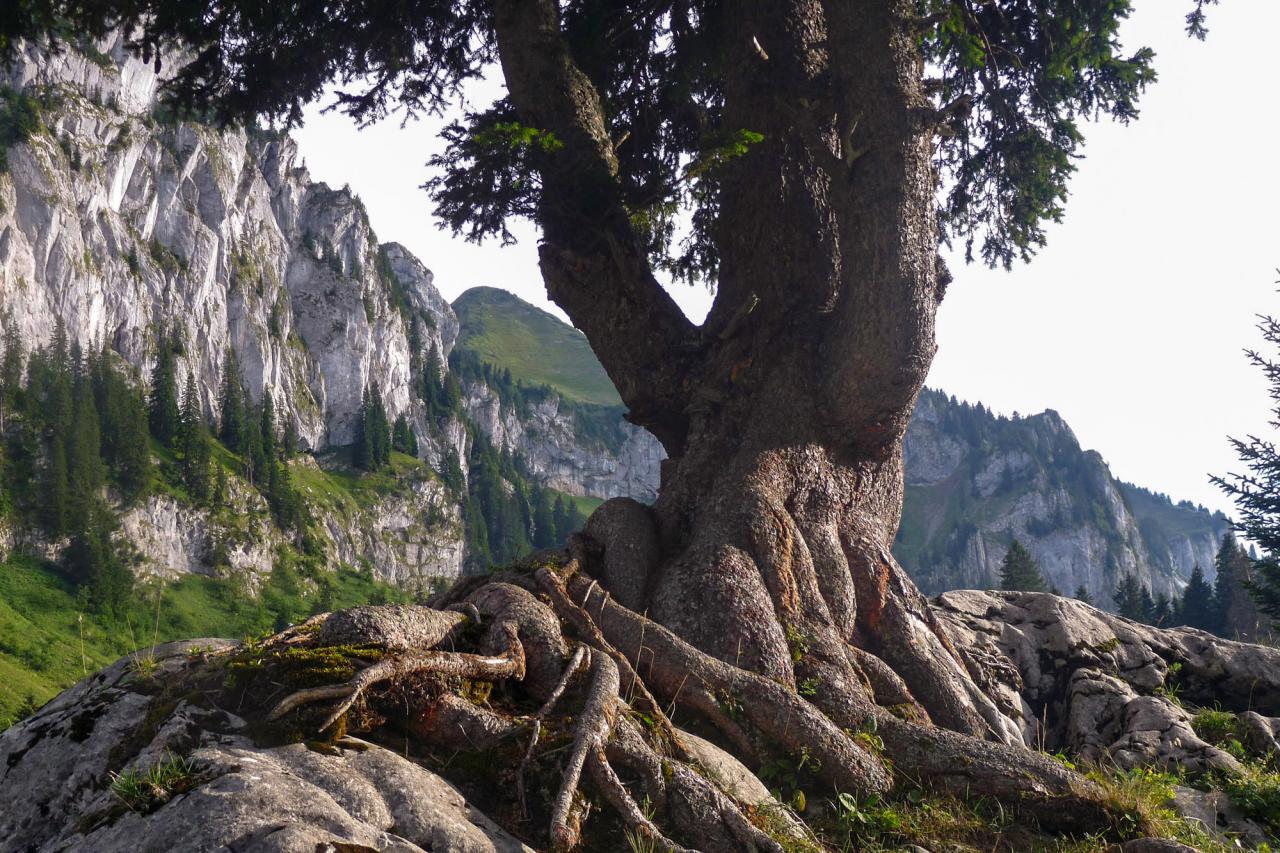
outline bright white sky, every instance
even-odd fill
[[[1181,30],[1188,0],[1137,0],[1137,12],[1125,31],[1128,44],[1154,47],[1160,79],[1142,100],[1142,118],[1128,127],[1106,124],[1087,127],[1086,157],[1075,176],[1064,222],[1049,229],[1049,246],[1031,263],[1005,273],[950,260],[955,279],[940,310],[937,354],[929,384],[1005,413],[1058,409],[1085,447],[1099,450],[1117,477],[1230,512],[1230,506],[1207,481],[1208,473],[1240,470],[1225,437],[1267,429],[1266,383],[1245,361],[1241,349],[1261,342],[1253,324],[1259,312],[1280,313],[1275,282],[1280,261],[1280,53],[1273,44],[1280,27],[1280,1],[1230,0],[1210,10],[1208,42],[1190,41]],[[363,198],[380,239],[402,242],[436,273],[436,284],[450,300],[472,285],[496,285],[560,314],[546,299],[536,263],[536,232],[529,225],[517,229],[518,246],[474,246],[437,229],[427,194],[417,187],[429,176],[424,161],[440,148],[437,120],[414,121],[403,129],[396,118],[359,131],[347,117],[311,109],[296,136],[313,176],[337,187],[347,183]],[[711,300],[706,290],[677,285],[672,291],[690,316],[700,320]],[[481,83],[473,95],[484,106],[498,87]]]

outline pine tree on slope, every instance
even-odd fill
[[[1000,571],[1001,589],[1009,591],[1021,591],[1044,592],[1048,587],[1037,562],[1027,549],[1015,538],[1011,543],[1001,564]]]

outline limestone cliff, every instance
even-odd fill
[[[1068,595],[1082,585],[1098,603],[1108,604],[1117,580],[1132,573],[1155,594],[1179,592],[1196,563],[1211,574],[1215,549],[1229,526],[1226,518],[1187,504],[1176,505],[1164,497],[1115,480],[1099,453],[1082,450],[1072,431],[1055,411],[1009,420],[983,408],[958,402],[940,392],[927,390],[921,395],[906,440],[906,505],[895,553],[926,591],[998,585],[999,565],[1012,537],[1018,538],[1037,558],[1048,581]]]

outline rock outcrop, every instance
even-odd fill
[[[1261,755],[1277,755],[1273,733],[1280,722],[1280,653],[1278,649],[1229,641],[1195,629],[1157,629],[1109,614],[1076,600],[1042,593],[951,591],[934,599],[934,612],[959,641],[956,649],[1006,715],[1018,722],[1028,746],[1067,750],[1087,761],[1130,767],[1148,765],[1197,771],[1240,772],[1238,758],[1197,735],[1185,703],[1243,714],[1251,711]]]
[[[343,741],[342,748],[319,752],[301,743],[271,748],[256,746],[235,713],[204,707],[157,691],[158,685],[179,684],[207,653],[231,645],[218,639],[171,644],[157,649],[145,670],[128,657],[66,691],[32,718],[0,735],[0,851],[60,850],[99,853],[230,849],[258,853],[310,853],[320,850],[475,853],[516,853],[530,850],[466,802],[462,794],[438,775],[393,751],[354,739]],[[166,780],[131,797],[124,784],[151,771]]]
[[[353,636],[373,637],[384,609],[362,607],[281,635],[289,652],[213,639],[174,643],[122,660],[81,682],[0,737],[0,851],[114,851],[191,849],[261,851],[375,850],[412,851],[524,851],[529,849],[477,806],[468,791],[487,792],[492,769],[466,763],[474,777],[449,782],[432,769],[431,743],[447,743],[454,758],[464,749],[523,751],[524,717],[509,719],[447,691],[416,693],[414,713],[397,722],[383,719],[389,706],[374,702],[368,739],[346,736],[340,727],[326,741],[302,743],[293,728],[270,728],[262,714],[285,694],[231,697],[289,670],[263,671],[264,659],[279,667],[297,651],[298,666],[320,666],[314,674],[300,668],[293,677],[308,679],[370,653],[365,646],[331,646],[335,657],[305,657],[305,638],[311,631],[326,644],[353,642],[343,631],[361,625]],[[1033,748],[1066,751],[1082,761],[1108,767],[1176,767],[1192,774],[1240,774],[1238,758],[1199,736],[1181,701],[1218,705],[1238,712],[1241,730],[1258,756],[1275,756],[1280,707],[1280,650],[1236,643],[1187,629],[1160,630],[1126,621],[1073,600],[1047,594],[958,591],[934,600],[934,614],[952,634],[965,664]],[[778,815],[783,833],[798,838],[802,832],[748,768],[710,741],[678,732],[704,777],[737,801]],[[1260,845],[1266,834],[1222,794],[1179,787],[1172,806],[1210,831]],[[436,639],[467,619],[462,614],[423,610],[441,623],[421,626]],[[1157,838],[1125,843],[1124,850],[1190,850]],[[555,668],[526,675],[549,690],[559,675]],[[402,730],[415,738],[413,751],[382,740]],[[397,634],[384,636],[386,648],[400,648]],[[309,720],[313,723],[329,711],[324,705]],[[238,687],[237,672],[251,679]]]

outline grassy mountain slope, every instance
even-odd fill
[[[407,601],[402,591],[373,580],[369,574],[343,568],[313,584],[305,582],[300,573],[281,562],[272,573],[258,596],[250,596],[229,580],[190,574],[173,583],[140,591],[124,612],[111,617],[89,613],[76,589],[53,565],[30,557],[14,555],[0,563],[0,705],[0,730],[86,675],[136,650],[143,666],[151,644],[200,637],[242,638],[267,632],[281,617],[293,621],[321,609],[333,609],[380,600]]]
[[[553,316],[500,289],[488,287],[477,287],[463,292],[452,305],[461,325],[456,349],[475,353],[482,361],[511,371],[513,378],[529,385],[549,385],[567,398],[578,402],[609,406],[621,405],[620,398],[582,333]]]

